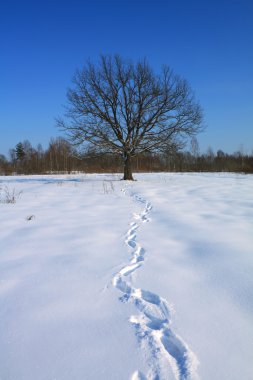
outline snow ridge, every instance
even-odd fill
[[[152,209],[152,205],[139,195],[122,188],[123,193],[130,196],[134,201],[145,205],[142,212],[134,215],[135,222],[131,223],[126,235],[125,241],[126,245],[132,249],[130,262],[121,269],[113,278],[113,285],[124,294],[119,298],[123,302],[133,302],[140,313],[136,316],[131,316],[130,321],[135,328],[137,338],[147,357],[150,370],[146,377],[141,371],[135,371],[130,380],[165,380],[169,379],[172,371],[176,380],[191,380],[199,378],[196,371],[198,364],[198,359],[181,337],[174,333],[171,327],[171,317],[173,309],[165,299],[154,293],[140,288],[135,288],[132,284],[131,274],[143,265],[145,258],[145,251],[136,240],[137,238],[137,231],[141,223],[145,223],[150,221],[149,214]]]

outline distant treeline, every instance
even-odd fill
[[[107,154],[88,148],[82,152],[77,152],[70,143],[63,138],[59,137],[50,139],[48,148],[45,151],[40,144],[35,149],[28,140],[18,143],[15,148],[9,150],[9,159],[0,154],[0,175],[25,174],[39,174],[60,173],[83,172],[89,173],[96,172],[122,172],[123,162],[123,158],[113,154]],[[133,158],[133,172],[158,172],[162,171],[177,172],[219,172],[223,171],[230,172],[236,172],[253,173],[253,154],[249,155],[239,151],[232,154],[227,154],[219,149],[215,154],[210,147],[205,154],[200,154],[195,140],[193,147],[192,152],[174,151],[165,152],[158,154],[142,154]]]

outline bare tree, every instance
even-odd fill
[[[145,59],[134,64],[130,61],[123,60],[119,55],[113,56],[101,56],[99,63],[95,65],[89,61],[81,71],[77,71],[73,81],[74,87],[68,91],[68,104],[66,108],[66,116],[69,122],[65,122],[62,118],[57,120],[58,127],[66,132],[70,140],[75,144],[81,144],[88,142],[99,148],[102,152],[112,152],[121,154],[124,159],[124,180],[133,180],[132,174],[131,158],[140,153],[150,152],[167,151],[170,147],[181,146],[187,137],[191,137],[201,130],[202,111],[199,105],[195,100],[192,92],[187,82],[174,74],[170,68],[165,65],[162,69],[160,75],[156,75]]]
[[[58,137],[56,138],[51,138],[50,140],[48,149],[45,154],[46,161],[48,162],[50,169],[51,172],[55,171],[60,172],[66,172],[71,170],[71,164],[73,152],[73,150],[70,143],[63,138],[62,137]]]
[[[199,144],[197,138],[194,136],[191,140],[191,152],[194,158],[197,159],[200,153]]]

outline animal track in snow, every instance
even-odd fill
[[[199,378],[196,371],[198,365],[198,361],[195,355],[181,337],[174,333],[171,327],[171,316],[173,309],[165,299],[156,294],[144,289],[133,287],[131,280],[131,274],[143,265],[145,258],[145,250],[137,241],[137,231],[140,226],[137,222],[132,222],[129,229],[126,234],[125,244],[132,249],[130,262],[121,269],[113,278],[113,285],[124,294],[119,298],[123,302],[133,302],[139,312],[138,316],[131,316],[130,321],[135,327],[137,337],[141,345],[149,354],[149,362],[150,372],[145,376],[139,371],[135,371],[130,380],[167,380],[170,376],[166,371],[166,367],[165,362],[169,364],[176,380],[190,380]],[[145,205],[144,210],[138,214],[134,214],[135,220],[145,223],[150,221],[149,213],[152,209],[152,205],[139,195],[134,193],[129,193],[130,197],[135,201]],[[124,194],[127,195],[127,190],[123,189]]]

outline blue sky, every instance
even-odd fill
[[[201,151],[205,151],[210,145],[215,152],[218,148],[231,153],[242,147],[245,152],[251,153],[253,149],[253,1],[210,1],[130,0],[52,1],[13,1],[0,5],[0,153],[8,155],[8,150],[13,147],[20,141],[27,139],[35,146],[40,142],[46,148],[50,138],[60,134],[55,125],[55,118],[65,113],[62,105],[66,104],[66,90],[71,84],[71,80],[76,69],[81,67],[88,58],[96,62],[100,54],[111,54],[118,53],[124,57],[135,59],[146,57],[156,71],[163,64],[167,64],[176,72],[188,80],[204,110],[205,115],[206,131],[198,136]]]

